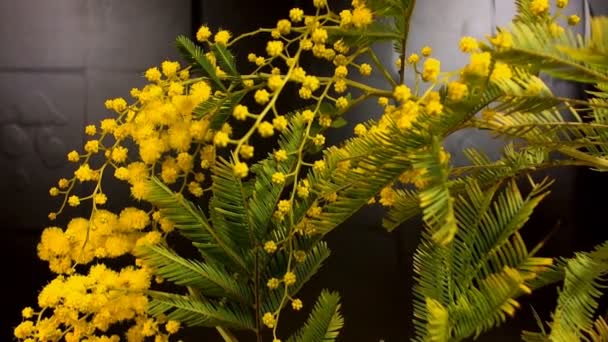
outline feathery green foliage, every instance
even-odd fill
[[[334,341],[336,340],[344,323],[344,320],[340,312],[340,296],[336,293],[323,291],[319,296],[309,317],[303,327],[287,340],[289,342],[311,342]]]

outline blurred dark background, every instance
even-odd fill
[[[64,159],[67,151],[83,146],[83,126],[106,117],[102,102],[107,98],[127,95],[130,88],[143,85],[142,71],[167,59],[177,59],[173,41],[178,34],[192,35],[203,22],[214,28],[226,28],[237,34],[263,26],[272,26],[293,7],[309,8],[312,1],[251,0],[128,0],[1,0],[0,7],[0,219],[4,246],[0,248],[3,279],[0,286],[3,294],[0,316],[0,341],[12,341],[12,328],[18,324],[22,307],[35,305],[38,290],[52,277],[45,264],[36,259],[36,246],[41,230],[50,224],[45,216],[59,206],[58,201],[48,196],[48,189],[61,177],[73,171]],[[381,229],[378,208],[369,208],[356,215],[328,238],[333,256],[303,293],[304,303],[312,303],[322,287],[337,290],[342,294],[346,325],[340,341],[406,341],[411,335],[411,257],[417,244],[419,224],[413,221],[390,235]],[[607,178],[602,174],[580,169],[568,168],[550,172],[557,178],[552,196],[545,201],[525,230],[526,237],[536,242],[556,230],[541,255],[568,255],[577,250],[586,250],[606,239],[604,203],[600,198],[608,188]],[[465,63],[465,56],[457,53],[457,43],[461,35],[483,36],[509,20],[514,12],[512,0],[424,0],[417,3],[408,47],[411,52],[429,43],[442,61],[443,70],[453,69]],[[502,328],[482,336],[479,340],[518,341],[521,328],[534,329],[530,304],[547,320],[557,291],[553,288],[525,299],[517,317]],[[483,135],[462,132],[447,139],[447,147],[458,163],[462,149],[471,146],[483,147],[492,155],[497,156],[501,143]],[[608,14],[608,2],[597,0],[588,2],[571,0],[571,12],[599,15]],[[215,331],[197,331],[184,335],[184,341],[202,340],[221,341]],[[351,116],[354,122],[378,115],[374,104],[365,104]],[[558,92],[570,96],[584,96],[583,90],[570,84],[554,83]],[[396,57],[389,44],[376,49],[389,66]],[[248,50],[264,42],[258,40],[241,46],[238,57],[242,64]],[[332,134],[330,141],[337,142],[352,131],[353,124]],[[305,315],[297,315],[287,325],[296,327]]]

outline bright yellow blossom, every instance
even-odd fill
[[[258,132],[260,135],[261,136],[265,138],[272,136],[274,133],[274,129],[272,124],[268,122],[264,121],[265,122],[260,123],[257,128],[258,128]]]
[[[268,241],[264,244],[263,248],[268,254],[272,254],[273,253],[277,250],[277,246],[275,242],[273,241]]]
[[[196,38],[199,42],[203,42],[208,40],[211,36],[212,34],[211,30],[206,26],[204,25],[200,27],[196,34]]]
[[[410,88],[406,85],[402,84],[394,88],[393,95],[396,100],[402,102],[406,101],[412,96]]]
[[[461,101],[463,99],[468,96],[468,87],[466,84],[456,81],[449,83],[448,86],[447,98],[452,101],[457,102]]]
[[[233,168],[234,175],[239,178],[243,178],[247,177],[249,170],[248,166],[246,163],[242,162],[236,162]]]
[[[270,41],[267,43],[266,50],[267,54],[271,57],[275,57],[280,55],[282,53],[284,46],[283,42],[278,40],[273,40],[275,41]]]
[[[440,61],[434,58],[428,58],[424,63],[423,65],[422,78],[424,81],[435,81],[440,71]]]
[[[363,5],[359,6],[358,6],[353,10],[352,15],[351,23],[357,28],[363,28],[371,24],[372,20],[372,14],[371,10]]]
[[[254,96],[255,101],[259,104],[262,105],[266,104],[270,99],[270,94],[264,89],[261,89],[257,90]]]
[[[225,30],[219,30],[214,37],[214,42],[217,44],[222,45],[226,45],[231,37],[231,33],[229,31]]]
[[[302,9],[298,8],[292,8],[289,12],[289,16],[291,21],[295,23],[301,22],[303,20],[304,16],[304,12]]]
[[[549,1],[547,0],[532,0],[530,3],[530,10],[536,15],[540,15],[544,14],[548,11],[549,7]]]
[[[286,286],[290,286],[296,283],[296,277],[295,273],[291,272],[288,272],[284,275],[283,280]]]
[[[479,47],[477,39],[474,38],[469,36],[464,36],[466,37],[462,37],[459,44],[459,48],[462,52],[469,53],[476,51]]]

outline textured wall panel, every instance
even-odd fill
[[[39,229],[48,224],[45,214],[58,206],[59,201],[48,197],[48,189],[61,177],[71,173],[73,165],[66,165],[65,153],[82,145],[84,123],[94,123],[111,114],[105,110],[103,103],[107,97],[128,96],[129,89],[143,84],[142,71],[167,59],[174,59],[178,56],[173,41],[178,34],[190,34],[190,1],[138,0],[123,1],[117,0],[5,0],[0,2],[0,11],[3,15],[0,25],[0,43],[4,47],[0,57],[0,164],[2,174],[0,188],[15,194],[11,197],[2,199],[0,214],[10,228],[28,228]]]
[[[46,220],[46,213],[57,206],[58,201],[49,199],[48,189],[58,179],[67,175],[71,170],[65,156],[70,150],[81,146],[83,121],[85,109],[85,79],[81,73],[43,73],[5,72],[0,74],[0,169],[2,173],[0,180],[0,193],[11,195],[1,197],[0,212],[3,222],[9,225],[2,228],[34,227],[42,225]]]

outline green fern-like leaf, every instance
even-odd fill
[[[323,291],[317,300],[312,311],[303,327],[287,340],[290,342],[313,342],[336,341],[340,331],[344,324],[344,320],[340,312],[340,296],[333,292]]]
[[[500,183],[482,190],[478,183],[471,180],[459,194],[454,203],[454,214],[459,227],[451,245],[437,244],[426,231],[423,235],[422,241],[414,257],[415,280],[414,323],[416,330],[416,341],[424,341],[430,335],[441,335],[448,331],[451,339],[457,340],[477,335],[504,322],[519,306],[514,299],[530,290],[527,282],[546,270],[551,264],[551,259],[535,257],[529,253],[518,232],[538,204],[547,194],[546,190],[550,182],[533,183],[531,193],[524,199],[513,181],[497,195]],[[449,318],[448,326],[440,326],[441,318],[428,310],[439,308],[439,304],[446,310]],[[432,324],[428,319],[434,319]]]
[[[150,291],[151,301],[148,308],[148,312],[153,316],[166,315],[167,318],[182,322],[189,326],[197,326],[212,327],[219,326],[238,329],[249,330],[255,330],[255,324],[251,312],[242,307],[235,304],[222,304],[210,301],[203,301],[194,297],[167,293],[155,291]]]
[[[225,87],[219,78],[217,74],[216,69],[205,55],[204,51],[191,40],[185,36],[178,36],[176,40],[176,44],[178,49],[186,60],[194,63],[194,65],[204,71],[209,78],[220,88],[225,90]]]
[[[414,170],[423,170],[428,184],[419,194],[420,206],[422,209],[423,219],[430,230],[433,240],[442,245],[446,245],[451,242],[458,229],[456,219],[454,215],[453,200],[450,194],[448,182],[449,171],[447,163],[447,160],[441,160],[442,150],[438,140],[434,140],[433,144],[430,145],[429,150],[412,155],[412,163]]]
[[[549,336],[551,340],[560,342],[580,340],[584,331],[590,331],[593,326],[593,317],[599,305],[597,300],[602,294],[601,289],[606,286],[602,284],[602,278],[608,271],[608,264],[594,259],[588,255],[584,254],[579,254],[568,262],[565,271],[565,275],[564,286],[558,298],[558,304],[553,316],[553,321],[551,324],[551,332]]]
[[[297,265],[294,270],[297,278],[296,284],[290,288],[289,294],[294,297],[302,288],[320,269],[325,261],[330,255],[330,251],[325,242],[322,241],[315,244],[310,250],[306,251],[306,258],[304,262]],[[288,256],[285,252],[278,252],[275,257],[268,265],[268,272],[263,275],[263,281],[273,277],[281,279],[287,268]],[[262,295],[262,310],[267,311],[273,311],[280,306],[283,294],[279,291],[269,289],[265,286]]]
[[[217,265],[212,266],[199,261],[186,259],[178,255],[166,246],[159,245],[157,246],[144,246],[138,249],[137,256],[154,269],[155,274],[176,284],[195,288],[201,291],[205,296],[212,297],[225,297],[233,299],[246,304],[253,303],[252,295],[248,287],[240,283],[221,266]]]
[[[160,209],[162,215],[171,221],[182,235],[191,240],[195,246],[199,248],[202,253],[206,253],[209,257],[218,262],[233,265],[235,269],[247,274],[251,271],[247,266],[242,256],[224,231],[218,230],[212,227],[203,211],[197,208],[180,194],[176,194],[159,180],[154,177],[148,184],[148,189],[145,199]]]
[[[546,22],[515,22],[512,26],[510,31],[513,38],[513,44],[511,48],[494,51],[493,55],[496,59],[526,68],[530,68],[541,71],[551,76],[561,79],[585,83],[600,83],[608,81],[607,71],[603,67],[577,60],[567,53],[567,49],[577,49],[584,46],[582,38],[575,35],[569,28],[562,34],[556,36],[552,34]]]

